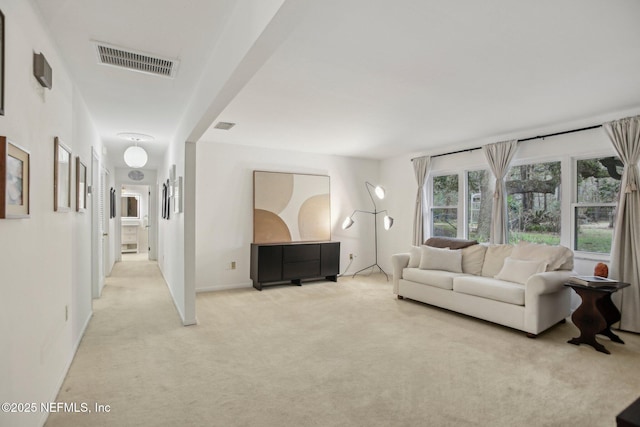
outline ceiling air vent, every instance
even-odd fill
[[[107,65],[134,71],[171,78],[175,77],[178,61],[174,59],[165,58],[157,56],[153,56],[139,52],[117,47],[102,43],[94,42],[97,50],[98,60],[100,64]]]
[[[235,126],[235,123],[225,122],[218,122],[214,127],[215,129],[228,130]]]

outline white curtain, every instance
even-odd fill
[[[493,199],[493,211],[490,232],[490,243],[495,244],[500,244],[508,242],[508,226],[507,209],[506,186],[505,178],[510,166],[511,161],[517,148],[517,140],[510,140],[486,145],[482,147],[486,158],[495,177],[495,187]]]
[[[638,163],[640,157],[640,116],[636,116],[606,123],[603,126],[624,165],[617,208],[611,255],[611,277],[619,281],[630,283],[630,286],[614,294],[614,299],[620,308],[621,314],[620,329],[640,333],[640,179]]]
[[[424,187],[431,165],[431,156],[425,156],[419,158],[413,159],[413,166],[417,184],[417,190],[413,231],[413,244],[417,246],[424,244],[424,213],[423,209],[424,191]]]

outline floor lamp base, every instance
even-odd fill
[[[355,277],[355,276],[363,271],[368,269],[377,267],[385,276],[387,281],[389,280],[389,278],[386,272],[376,263],[375,263],[360,270],[354,273],[352,277],[356,278]]]

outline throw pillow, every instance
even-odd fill
[[[501,270],[495,277],[497,279],[523,284],[525,284],[532,275],[546,271],[547,265],[545,261],[539,261],[519,260],[511,257],[507,257]]]
[[[410,257],[409,262],[407,267],[410,268],[418,268],[420,263],[421,257],[421,248],[417,246],[412,246],[410,250]]]
[[[478,244],[462,249],[462,269],[463,273],[471,274],[476,275],[481,275],[483,265],[487,248],[488,247],[485,245]]]
[[[513,249],[513,245],[507,244],[495,244],[493,245],[488,245],[484,260],[484,263],[482,269],[482,276],[489,277],[493,277],[500,272],[503,266],[505,258],[509,257]]]
[[[427,246],[421,246],[421,258],[419,266],[420,269],[441,270],[459,273],[462,273],[462,254],[461,250],[450,250],[447,248],[435,248]]]
[[[431,237],[425,241],[425,245],[427,246],[439,248],[460,249],[466,248],[466,247],[479,244],[477,240],[471,240],[455,238],[447,237]]]

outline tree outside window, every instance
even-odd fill
[[[489,242],[490,238],[490,231],[493,195],[491,181],[492,174],[486,170],[480,170],[476,171],[467,171],[467,221],[468,239],[476,240],[479,242]]]
[[[617,157],[603,157],[579,160],[576,163],[576,193],[575,198],[576,202],[573,206],[574,214],[574,250],[579,251],[599,253],[610,253],[613,235],[614,217],[620,186],[621,175],[623,167],[622,163]]]
[[[561,208],[560,201],[561,165],[560,161],[516,166],[511,168],[507,176],[507,194],[509,230],[509,242],[514,243],[522,240],[531,242],[555,245],[560,243]]]
[[[433,177],[433,197],[431,213],[432,236],[449,237],[457,237],[458,193],[458,174],[453,175],[445,175]]]

